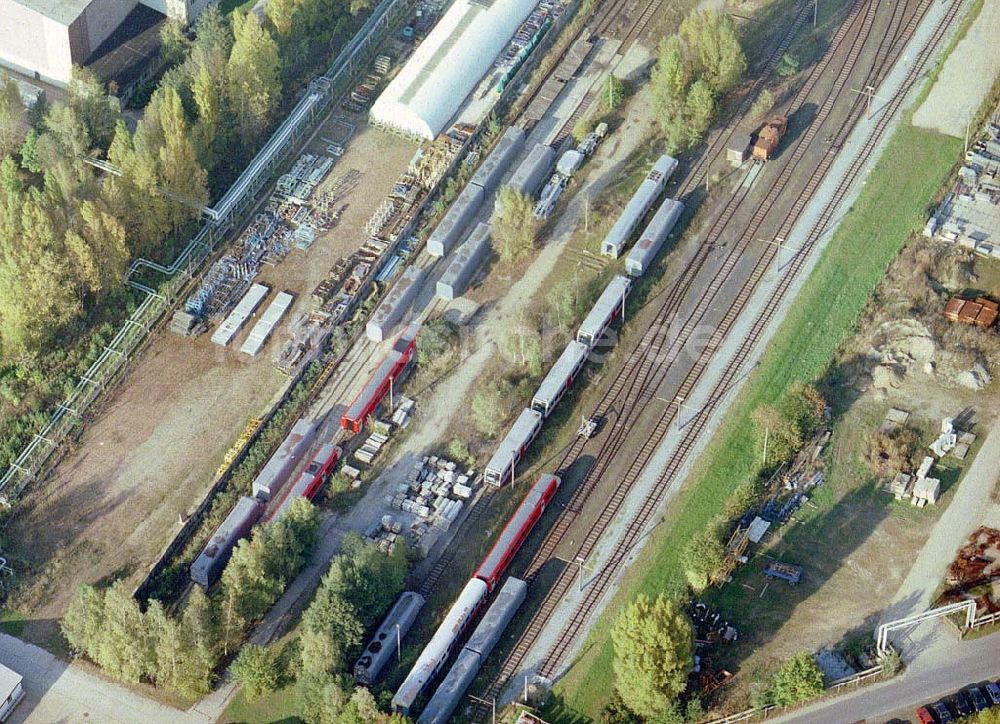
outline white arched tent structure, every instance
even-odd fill
[[[537,0],[495,0],[490,5],[463,0],[456,0],[417,49],[407,63],[372,106],[370,117],[373,124],[389,128],[411,136],[432,140],[443,130],[469,94],[493,65],[494,61],[535,6]]]

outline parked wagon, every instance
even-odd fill
[[[532,400],[531,408],[541,413],[545,418],[552,413],[564,394],[570,387],[586,361],[590,348],[581,342],[571,341],[549,371],[536,392]]]
[[[484,473],[484,480],[488,483],[499,487],[514,478],[516,465],[523,457],[528,447],[540,431],[544,417],[538,411],[530,409],[524,409],[508,433],[498,446],[494,454],[486,466]]]
[[[342,449],[331,441],[323,445],[306,466],[292,485],[284,487],[283,492],[275,497],[267,521],[273,521],[280,520],[296,498],[303,497],[312,502],[328,481],[342,455]]]
[[[576,339],[591,349],[600,341],[611,322],[624,311],[625,300],[631,288],[632,282],[628,277],[620,275],[611,280],[586,317],[578,330]]]
[[[490,551],[477,570],[475,576],[485,581],[491,591],[497,586],[500,579],[528,535],[558,490],[561,480],[557,475],[542,474],[531,488],[500,534]]]
[[[263,504],[260,500],[247,496],[243,496],[212,536],[203,550],[190,567],[190,576],[193,582],[207,588],[215,583],[221,575],[238,541],[248,536],[252,527],[259,519],[263,511]]]
[[[668,180],[677,167],[678,161],[665,153],[659,158],[638,188],[602,242],[601,247],[601,254],[613,258],[619,257],[630,237],[664,189]]]
[[[354,668],[355,679],[362,685],[372,685],[386,665],[396,658],[399,645],[410,629],[425,602],[424,597],[416,592],[409,591],[401,594],[363,651]]]
[[[641,276],[648,270],[683,211],[684,207],[682,202],[668,198],[664,200],[660,207],[641,235],[639,240],[627,256],[625,263],[625,269],[628,274],[636,277]]]
[[[368,417],[373,414],[384,399],[390,392],[394,383],[405,371],[413,356],[419,327],[411,324],[399,337],[393,347],[382,361],[366,384],[359,393],[341,419],[341,428],[356,433],[361,431]]]

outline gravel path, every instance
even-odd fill
[[[935,130],[956,137],[964,137],[966,125],[973,117],[985,98],[1000,70],[1000,52],[997,48],[997,32],[1000,27],[1000,0],[986,0],[978,17],[945,63],[927,98],[913,116],[914,125]]]

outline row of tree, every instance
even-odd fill
[[[250,623],[262,617],[305,563],[317,539],[319,519],[316,508],[305,498],[297,498],[280,521],[255,528],[252,538],[239,542],[223,575],[220,591],[210,598],[195,586],[180,616],[170,617],[158,601],[150,601],[144,612],[121,581],[103,591],[91,586],[81,586],[62,620],[62,631],[72,650],[91,659],[113,678],[132,683],[149,681],[191,699],[209,692],[217,664],[238,648]]]
[[[363,635],[387,610],[404,585],[408,565],[406,547],[398,543],[388,555],[381,552],[371,543],[354,534],[343,537],[341,553],[333,559],[310,606],[304,613],[293,661],[286,661],[275,647],[244,646],[233,664],[232,671],[251,699],[270,693],[283,683],[290,673],[296,674],[303,719],[322,724],[378,724],[406,720],[382,714],[368,689],[355,687],[348,668],[360,651]]]
[[[663,40],[660,46],[658,60],[651,74],[650,84],[654,107],[664,134],[668,152],[675,153],[691,148],[700,142],[716,114],[716,99],[736,86],[746,69],[747,62],[730,15],[711,10],[696,10],[681,23],[679,32]]]

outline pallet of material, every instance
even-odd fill
[[[258,320],[241,346],[240,351],[251,356],[256,356],[260,351],[275,328],[290,307],[294,299],[292,295],[286,292],[280,292],[272,301]]]
[[[211,336],[211,341],[221,346],[226,346],[243,326],[268,294],[270,290],[265,284],[254,283],[233,310]]]

